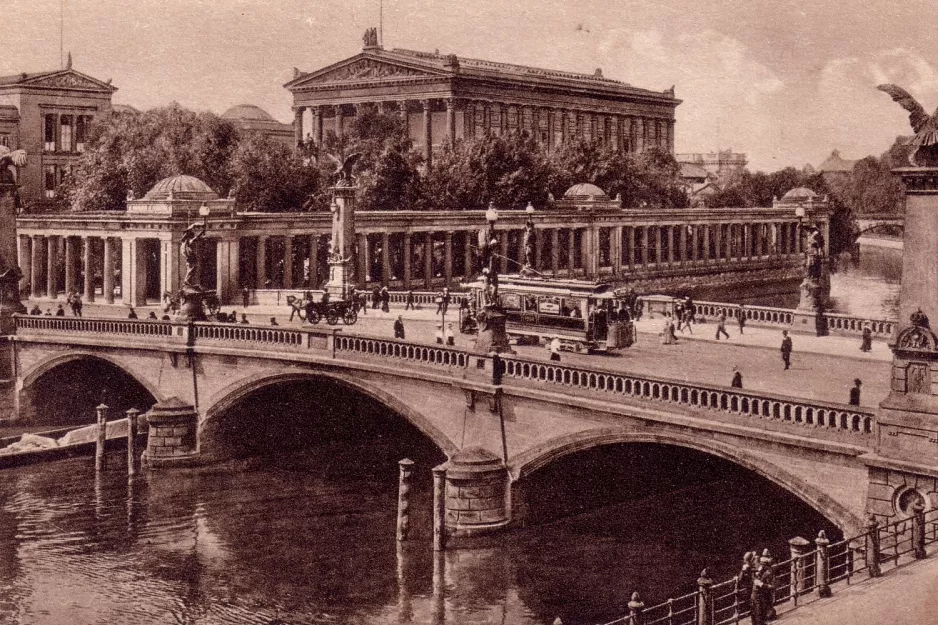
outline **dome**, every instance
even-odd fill
[[[144,198],[148,200],[168,200],[171,194],[173,199],[186,200],[213,200],[218,199],[218,195],[207,185],[196,177],[185,175],[177,175],[160,180],[148,191]]]
[[[256,105],[246,104],[241,104],[230,108],[221,115],[222,118],[233,120],[247,120],[276,122],[276,120],[268,113]]]
[[[814,191],[805,187],[800,187],[789,190],[782,198],[782,201],[801,201],[812,200],[818,197]]]
[[[608,196],[597,186],[589,183],[578,183],[569,188],[564,194],[563,198],[570,199],[608,200]]]

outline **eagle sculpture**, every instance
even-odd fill
[[[27,155],[26,151],[21,149],[13,151],[8,147],[4,145],[0,145],[0,183],[16,183],[16,167],[20,167],[26,165],[27,161]]]
[[[351,184],[353,180],[352,175],[352,170],[363,154],[359,152],[355,152],[343,158],[339,155],[327,154],[327,157],[335,163],[336,167],[334,174],[337,178],[336,184],[346,186]]]
[[[883,84],[876,88],[890,95],[892,99],[909,112],[909,118],[912,129],[916,133],[909,143],[910,148],[909,161],[912,166],[938,166],[938,122],[938,109],[933,115],[929,116],[920,103],[916,100],[905,90],[893,84]]]

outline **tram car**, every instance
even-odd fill
[[[608,283],[569,279],[558,279],[499,275],[499,299],[506,316],[506,332],[520,344],[536,344],[558,337],[563,350],[579,352],[607,352],[631,346],[636,338],[635,326],[626,310],[624,298],[616,297],[613,286]],[[473,295],[475,310],[482,310],[484,303],[484,283],[480,280],[469,285]]]

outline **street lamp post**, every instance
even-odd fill
[[[499,277],[498,277],[496,249],[498,245],[498,236],[495,228],[498,218],[498,211],[491,202],[485,214],[488,227],[483,248],[483,266],[482,270],[483,280],[484,305],[478,316],[478,333],[476,339],[476,351],[489,354],[512,353],[505,327],[506,321],[506,316],[500,305],[498,290]]]

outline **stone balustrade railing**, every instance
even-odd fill
[[[169,322],[106,319],[16,316],[17,331],[26,335],[36,332],[42,335],[113,337],[141,336],[158,338],[196,348],[200,345],[244,349],[259,349],[271,354],[280,351],[293,353],[320,350],[330,357],[339,355],[360,356],[445,368],[452,374],[466,369],[477,359],[483,359],[488,371],[492,370],[492,358],[449,347],[343,334],[339,329],[298,329],[244,324],[200,323],[188,325]],[[515,379],[544,385],[600,393],[608,397],[625,396],[642,400],[760,419],[805,428],[825,429],[865,437],[872,436],[875,416],[871,413],[841,404],[801,400],[796,398],[759,394],[743,390],[646,376],[555,364],[549,362],[504,357],[504,381]]]
[[[505,358],[505,377],[632,397],[648,401],[654,401],[733,414],[738,414],[764,419],[868,435],[873,433],[874,414],[839,404],[801,401],[793,398],[757,394],[741,390],[634,375],[591,370],[548,363]]]
[[[897,322],[893,320],[884,320],[866,319],[838,313],[825,313],[824,316],[826,320],[828,330],[849,334],[858,335],[862,334],[864,325],[869,325],[873,335],[883,338],[888,338],[892,336]]]

